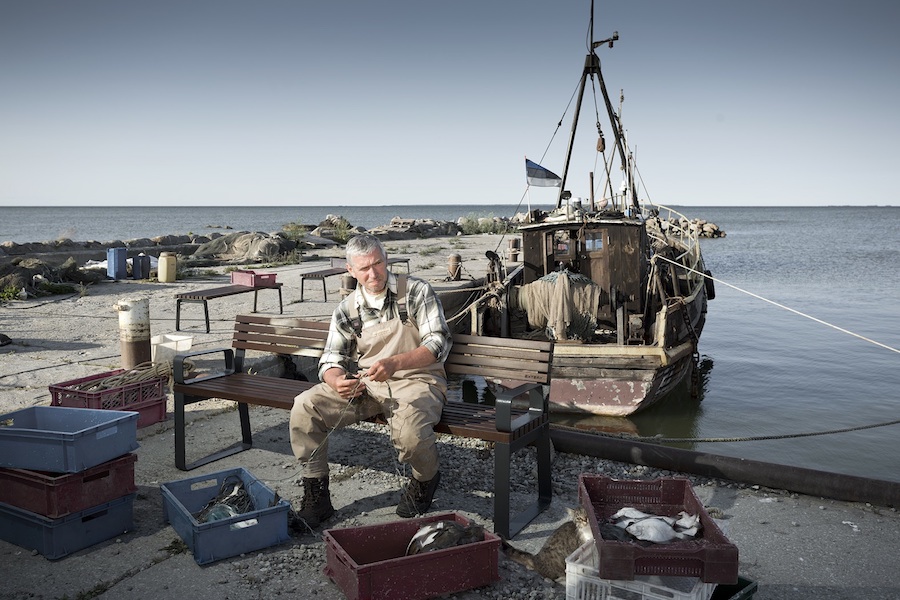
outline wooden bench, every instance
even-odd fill
[[[176,294],[176,315],[175,330],[180,332],[181,306],[183,302],[192,303],[203,303],[206,333],[210,333],[210,326],[208,306],[208,301],[214,299],[245,293],[253,292],[254,296],[252,313],[257,311],[258,292],[261,290],[274,289],[278,291],[279,312],[283,314],[282,283],[276,283],[269,286],[259,286],[255,287],[242,285],[230,285],[181,293]]]
[[[482,376],[496,397],[495,406],[451,401],[446,403],[435,432],[493,442],[495,455],[494,510],[494,531],[508,538],[513,537],[551,503],[549,400],[548,396],[553,344],[549,342],[514,340],[478,336],[454,335],[453,347],[444,367],[450,376]],[[252,440],[248,405],[253,404],[291,410],[296,395],[313,386],[315,382],[248,374],[244,367],[245,353],[251,350],[318,358],[323,350],[328,331],[328,323],[295,318],[239,315],[236,319],[231,348],[190,352],[176,356],[174,361],[175,433],[175,462],[178,469],[188,470],[251,448]],[[185,406],[212,398],[231,400],[237,403],[242,441],[188,464],[186,460]],[[516,514],[510,514],[510,471],[512,454],[532,444],[537,449],[537,499]],[[221,352],[224,357],[224,374],[191,379],[186,377],[184,363],[192,357]],[[527,397],[527,405],[519,405]]]
[[[327,301],[326,279],[332,276],[344,274],[348,273],[345,258],[332,258],[330,262],[330,267],[320,269],[306,272],[300,274],[301,280],[301,288],[300,301],[304,301],[305,285],[306,279],[322,280],[324,301]],[[390,267],[396,264],[405,264],[407,273],[409,273],[409,259],[401,257],[389,257],[387,262]]]

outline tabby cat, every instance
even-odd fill
[[[548,538],[541,549],[535,555],[516,548],[503,539],[503,548],[507,557],[540,574],[544,577],[561,583],[565,583],[566,569],[566,558],[586,542],[592,540],[593,536],[586,510],[582,506],[575,509],[567,508],[570,519],[558,527]]]

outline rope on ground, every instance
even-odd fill
[[[657,254],[656,257],[693,273],[701,276],[773,305],[841,332],[852,336],[880,347],[893,352],[900,354],[900,349],[893,347],[827,322],[772,300],[766,298],[707,274],[691,268],[661,255]]]
[[[162,378],[166,378],[171,386],[173,375],[173,364],[169,361],[162,362],[148,362],[142,363],[120,373],[67,386],[70,389],[81,391],[99,391],[122,387],[128,385]],[[185,360],[185,371],[190,372],[195,367]]]
[[[717,443],[778,440],[828,435],[870,429],[900,424],[900,419],[891,421],[817,432],[812,432],[759,436],[718,437],[700,438],[670,438],[659,436],[636,436],[628,434],[614,434],[599,432],[591,432],[592,434],[601,436],[634,441],[657,443]],[[569,426],[553,424],[554,428],[584,433],[584,430]]]

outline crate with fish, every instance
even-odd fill
[[[137,491],[134,475],[137,454],[129,453],[115,459],[76,473],[63,474],[33,470],[0,468],[0,502],[19,507],[52,519],[58,518],[90,508]]]
[[[349,600],[373,600],[383,598],[395,600],[420,600],[487,585],[498,579],[498,552],[501,539],[458,513],[444,513],[377,525],[327,530],[322,534],[326,544],[326,574],[343,592]]]
[[[579,501],[587,510],[599,555],[599,576],[604,579],[632,580],[638,575],[654,575],[701,578],[704,583],[735,584],[738,576],[738,549],[727,538],[705,509],[686,478],[661,478],[653,480],[618,480],[603,475],[581,474],[579,478]]]
[[[288,513],[291,505],[242,467],[162,484],[160,488],[163,499],[164,517],[192,551],[196,562],[204,564],[282,543],[288,540]]]
[[[50,385],[51,405],[75,408],[87,408],[101,410],[122,410],[138,412],[139,416],[137,427],[141,428],[165,420],[167,396],[166,394],[167,376],[156,374],[152,369],[142,368],[129,369],[120,369]]]
[[[136,494],[133,493],[90,508],[55,519],[52,519],[18,507],[0,503],[0,539],[38,553],[51,560],[61,558],[77,551],[110,539],[133,529],[133,504]]]
[[[135,450],[138,446],[136,436],[138,413],[129,411],[109,411],[81,408],[36,406],[0,415],[0,467],[23,469],[61,473],[76,473],[114,459]]]
[[[632,580],[613,580],[600,578],[598,569],[599,559],[596,545],[592,540],[582,545],[566,559],[566,600],[710,600],[718,584],[703,582],[699,577],[674,577],[654,575],[638,575]]]

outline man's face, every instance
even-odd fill
[[[369,293],[378,294],[384,290],[387,283],[387,267],[386,258],[378,249],[369,254],[357,256],[352,261],[348,261],[347,266],[350,273]]]

